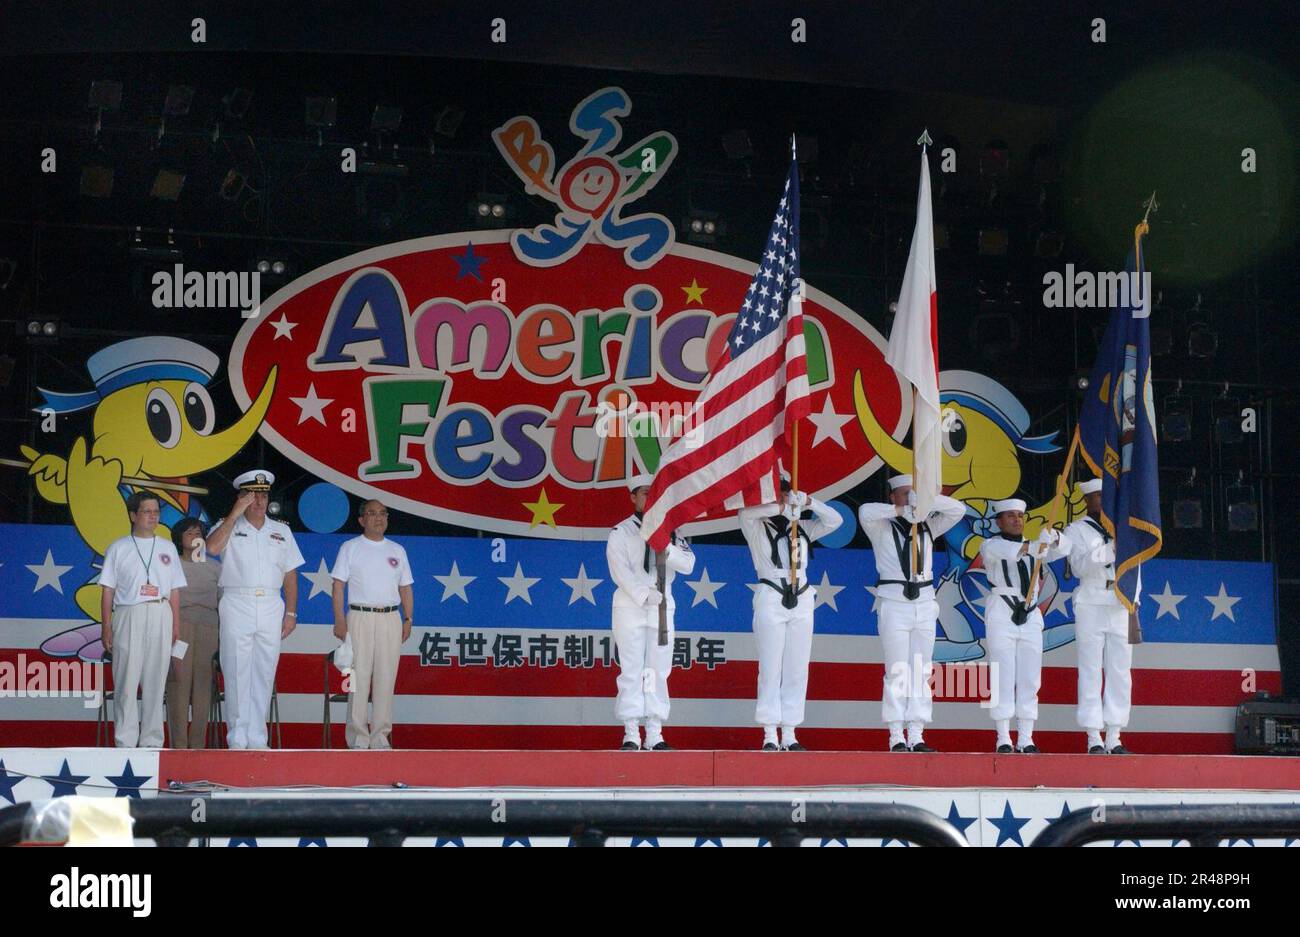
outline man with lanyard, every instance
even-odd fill
[[[1038,753],[1032,734],[1038,711],[1038,693],[1041,681],[1043,616],[1037,602],[1042,573],[1031,583],[1037,557],[1045,564],[1070,553],[1070,539],[1054,529],[1043,529],[1031,552],[1031,544],[1023,539],[1026,504],[1022,499],[1008,499],[992,503],[1000,535],[986,538],[980,547],[980,557],[990,588],[985,608],[986,635],[995,700],[991,712],[997,729],[996,753]],[[1010,721],[1013,714],[1017,717],[1017,748],[1011,746]]]
[[[753,626],[758,656],[756,721],[764,728],[762,751],[805,751],[795,736],[795,728],[803,722],[812,642],[815,596],[807,571],[814,542],[838,528],[843,520],[834,509],[802,492],[791,492],[789,482],[782,480],[782,501],[741,509],[739,519],[760,584],[753,597]],[[793,564],[791,554],[791,522],[798,518],[798,543]],[[807,507],[811,511],[807,519],[802,519]]]
[[[267,749],[267,719],[282,640],[296,628],[297,581],[295,570],[305,562],[288,525],[267,517],[270,490],[275,475],[259,468],[239,475],[233,484],[241,491],[228,515],[211,530],[205,547],[210,554],[221,557],[222,567],[219,582],[222,592],[219,608],[220,630],[220,662],[225,685],[225,703],[228,729],[227,742],[229,749]]]
[[[937,495],[932,509],[925,518],[916,517],[911,475],[905,474],[890,478],[890,503],[866,503],[859,508],[859,520],[872,545],[877,571],[878,628],[885,664],[882,698],[882,719],[888,726],[890,751],[934,752],[923,738],[924,727],[932,720],[932,701],[929,683],[939,610],[934,591],[933,542],[961,520],[966,510],[962,503],[943,495]]]
[[[363,502],[356,518],[364,533],[342,544],[331,572],[335,636],[342,640],[351,638],[354,671],[349,689],[346,741],[350,749],[390,749],[392,724],[393,700],[402,644],[410,637],[413,621],[413,578],[407,553],[401,545],[384,537],[388,523],[388,509],[378,499]],[[368,700],[373,700],[373,719],[367,719]],[[345,615],[345,588],[348,609]]]
[[[132,526],[131,533],[108,546],[99,583],[102,590],[102,642],[113,655],[115,746],[127,748],[161,748],[163,744],[164,690],[172,647],[179,635],[179,590],[187,584],[174,544],[154,534],[159,522],[161,502],[156,495],[136,491],[126,502]],[[142,711],[137,713],[137,689],[141,694]]]
[[[1128,754],[1120,741],[1120,730],[1128,724],[1131,700],[1131,646],[1129,642],[1128,612],[1115,593],[1115,549],[1113,539],[1100,523],[1102,480],[1083,481],[1079,486],[1085,500],[1087,515],[1065,529],[1071,544],[1069,567],[1080,583],[1073,594],[1078,664],[1077,717],[1079,726],[1087,732],[1088,753]],[[1106,732],[1104,744],[1100,733],[1104,725]],[[1103,697],[1103,662],[1105,680]]]
[[[642,749],[640,722],[645,721],[645,750],[671,750],[662,737],[662,726],[669,716],[668,680],[672,662],[675,605],[670,587],[676,573],[691,574],[696,559],[688,544],[674,533],[665,554],[666,570],[662,592],[658,587],[657,556],[640,534],[644,506],[653,480],[650,475],[636,475],[628,481],[634,513],[612,529],[607,544],[607,563],[616,588],[612,606],[612,629],[616,645],[620,670],[617,680],[616,716],[626,727],[621,750],[633,751]],[[659,604],[666,603],[667,643],[659,644]]]

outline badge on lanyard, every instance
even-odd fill
[[[159,595],[159,586],[148,583],[140,585],[140,596],[144,598],[157,598]]]

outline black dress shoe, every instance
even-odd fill
[[[639,743],[631,740],[625,740],[619,749],[622,751],[638,751],[642,748]]]
[[[1103,746],[1099,745],[1095,745],[1088,748],[1088,754],[1105,754],[1106,751]]]
[[[788,751],[794,751],[798,752],[807,750],[803,745],[796,741],[788,745],[783,747],[783,750]]]
[[[1011,745],[1005,744],[997,746],[995,753],[1004,754],[1014,753],[1015,751]]]
[[[761,751],[778,751],[779,749],[778,745],[772,742],[765,742],[762,747]]]
[[[924,742],[921,742],[914,745],[910,748],[910,751],[924,753],[935,753],[937,750]]]
[[[662,740],[650,748],[650,750],[657,751],[671,751],[673,750],[666,742]]]
[[[892,745],[890,749],[891,752],[906,752],[909,750],[906,744],[902,742],[899,742]]]
[[[1125,755],[1130,753],[1121,743],[1107,750],[1107,754]]]
[[[1039,750],[1037,746],[1031,743],[1031,744],[1017,750],[1021,753],[1034,754],[1039,753]]]

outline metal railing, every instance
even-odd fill
[[[782,847],[798,846],[804,838],[876,837],[896,839],[925,846],[966,847],[970,843],[949,822],[922,808],[901,804],[792,801],[510,799],[472,799],[211,798],[161,797],[130,801],[134,838],[156,840],[159,846],[185,846],[194,838],[231,837],[366,837],[370,846],[398,846],[411,836],[568,836],[572,846],[602,847],[610,836],[760,837]],[[0,847],[27,842],[61,842],[66,838],[68,810],[48,812],[49,801],[0,809]]]
[[[1035,847],[1079,846],[1103,840],[1157,839],[1188,840],[1192,846],[1217,846],[1226,838],[1273,838],[1300,837],[1300,806],[1285,804],[1194,804],[1173,806],[1109,806],[1077,810],[1051,823],[1030,844]]]

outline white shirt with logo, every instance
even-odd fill
[[[184,588],[187,583],[176,548],[170,540],[157,536],[145,538],[129,535],[112,542],[105,552],[103,570],[99,578],[99,585],[114,589],[113,604],[115,608],[168,599],[173,589]]]
[[[282,522],[267,517],[259,530],[242,515],[234,523],[234,528],[224,550],[220,555],[222,561],[219,585],[223,588],[262,588],[278,593],[288,572],[302,566],[305,562],[290,528]],[[224,520],[213,529],[221,526]]]
[[[376,541],[360,535],[345,542],[340,548],[331,573],[333,579],[347,583],[347,600],[349,604],[379,607],[398,605],[400,601],[399,587],[413,584],[413,578],[406,552],[402,546],[386,538]]]

